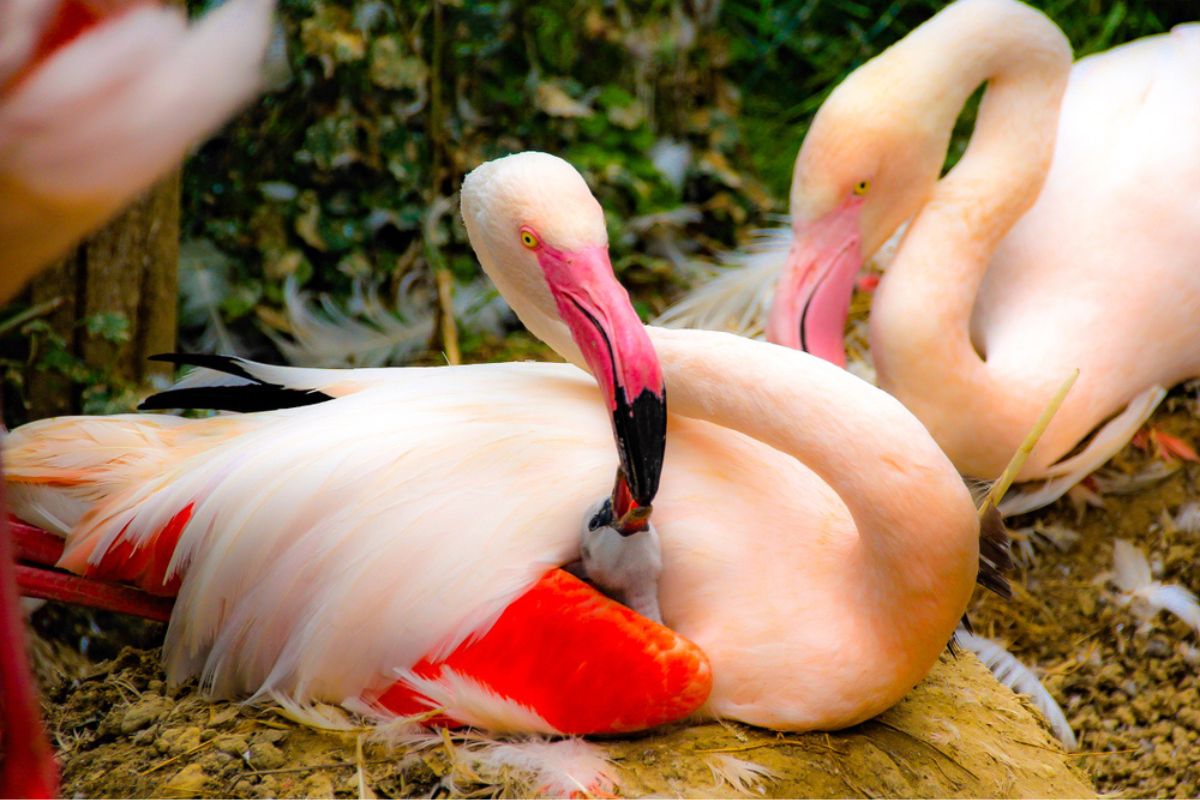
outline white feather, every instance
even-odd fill
[[[447,667],[435,678],[422,677],[411,670],[396,670],[396,676],[401,683],[411,688],[425,699],[423,700],[431,710],[439,710],[461,723],[499,733],[512,732],[535,732],[551,734],[560,732],[532,709],[503,696],[484,685]]]
[[[453,770],[442,782],[460,794],[465,793],[456,781],[461,775],[472,781],[518,790],[522,794],[555,797],[602,795],[615,793],[619,786],[619,771],[602,747],[577,737],[555,738],[535,734],[505,737],[497,737],[481,731],[432,731],[421,729],[373,736],[394,747],[406,749],[410,756],[431,749],[444,749],[451,758]]]
[[[1156,583],[1144,590],[1142,594],[1151,607],[1164,610],[1176,616],[1200,634],[1200,606],[1195,595],[1183,587],[1176,584],[1160,584]]]
[[[184,241],[180,246],[179,267],[180,322],[184,326],[202,329],[197,340],[188,343],[195,352],[213,352],[237,356],[243,348],[224,323],[220,307],[229,290],[228,276],[232,261],[208,239]]]
[[[1193,534],[1200,533],[1200,503],[1194,502],[1189,502],[1182,505],[1177,512],[1173,520],[1176,527],[1182,531]]]
[[[1133,594],[1143,590],[1153,583],[1151,570],[1145,555],[1134,545],[1124,539],[1116,539],[1114,543],[1114,571],[1113,580],[1122,591]]]
[[[964,649],[974,653],[989,669],[999,682],[1030,699],[1039,710],[1055,735],[1067,750],[1074,750],[1077,746],[1077,740],[1060,706],[1043,686],[1035,674],[999,643],[960,628],[955,632],[954,641]]]
[[[311,294],[300,291],[296,283],[290,279],[285,286],[285,310],[292,339],[271,335],[273,340],[289,363],[307,367],[379,367],[392,363],[401,363],[427,345],[433,333],[434,317],[429,298],[414,299],[408,290],[411,281],[399,292],[395,309],[386,309],[380,301],[376,287],[356,283],[348,307],[343,307],[326,294],[314,299]]]
[[[703,275],[710,278],[664,312],[653,324],[675,328],[700,328],[726,331],[754,338],[761,338],[770,309],[776,282],[792,244],[792,232],[790,227],[781,226],[757,232],[751,245],[724,256],[723,267],[717,271],[709,270]]]
[[[432,294],[414,289],[416,272],[403,280],[394,308],[387,308],[379,298],[378,286],[356,282],[350,301],[344,307],[328,295],[313,296],[300,290],[293,280],[285,286],[285,311],[292,338],[271,336],[288,362],[297,366],[326,368],[349,367],[378,367],[401,364],[428,346],[434,332],[435,300]],[[507,306],[495,291],[484,282],[478,282],[456,287],[454,295],[454,314],[460,324],[470,329],[497,334],[502,331],[508,315]]]
[[[1153,386],[1134,397],[1122,412],[1104,424],[1080,453],[1057,463],[1046,471],[1047,481],[1023,485],[1011,491],[1001,502],[999,508],[1003,516],[1011,516],[1039,509],[1057,500],[1082,480],[1105,464],[1125,446],[1133,435],[1148,419],[1167,393],[1162,386]],[[1115,486],[1101,491],[1118,491]]]
[[[1033,526],[1010,530],[1014,557],[1023,566],[1030,567],[1036,564],[1038,550],[1045,546],[1052,546],[1060,552],[1067,552],[1073,547],[1080,537],[1078,532],[1062,525],[1039,522]]]
[[[1129,495],[1139,493],[1148,487],[1165,480],[1183,467],[1180,461],[1155,460],[1148,463],[1143,469],[1131,474],[1115,469],[1102,469],[1092,474],[1093,483],[1100,495]]]
[[[656,141],[649,154],[653,164],[658,171],[677,192],[682,192],[687,171],[692,162],[692,149],[689,143],[676,140],[665,136]]]
[[[475,772],[498,783],[506,771],[523,779],[530,790],[544,796],[563,796],[611,794],[617,789],[619,772],[601,746],[590,743],[580,738],[550,739],[539,737],[524,737],[508,740],[490,740],[481,736],[470,743],[470,754]]]
[[[717,787],[724,784],[741,794],[748,794],[753,790],[762,795],[765,791],[765,784],[777,778],[777,773],[769,768],[751,761],[737,758],[727,754],[718,754],[706,755],[704,762],[711,772]]]
[[[1128,596],[1130,600],[1136,599],[1145,604],[1146,608],[1142,615],[1148,624],[1151,617],[1160,610],[1170,612],[1200,634],[1200,606],[1195,595],[1185,588],[1176,584],[1164,584],[1154,580],[1149,563],[1141,550],[1126,540],[1116,539],[1114,543],[1114,568],[1112,579],[1119,589]]]

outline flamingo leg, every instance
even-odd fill
[[[0,475],[0,712],[0,797],[50,798],[58,795],[58,772],[51,747],[43,729],[27,657],[27,644],[14,571],[14,550],[5,509],[3,480]]]
[[[61,557],[63,550],[63,540],[59,537],[15,519],[9,519],[9,525],[16,564],[15,569],[16,583],[21,596],[64,602],[109,611],[137,616],[166,623],[170,618],[173,602],[171,598],[155,596],[131,587],[76,575],[51,568]]]

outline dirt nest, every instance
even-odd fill
[[[1044,684],[1063,707],[1079,739],[1080,761],[1102,792],[1122,792],[1131,796],[1200,797],[1200,636],[1175,617],[1161,612],[1146,621],[1138,606],[1106,579],[1113,566],[1114,540],[1125,539],[1146,553],[1156,581],[1178,584],[1194,592],[1200,588],[1200,533],[1179,528],[1172,519],[1183,505],[1200,499],[1200,464],[1165,460],[1147,439],[1147,447],[1127,446],[1090,485],[1105,490],[1102,509],[1068,498],[1041,512],[1010,520],[1012,527],[1031,529],[1033,558],[1016,576],[1017,597],[1010,603],[982,596],[971,614],[979,633],[1008,643],[1012,652],[1044,675]],[[1149,425],[1195,446],[1200,437],[1194,386],[1172,391]]]
[[[207,701],[190,684],[173,689],[165,685],[156,651],[130,648],[79,677],[65,677],[46,689],[46,710],[59,754],[66,796],[193,797],[368,797],[372,796],[521,795],[538,789],[518,770],[487,771],[474,762],[457,733],[417,751],[379,741],[366,731],[326,732],[294,722],[277,709]],[[1089,783],[1018,697],[997,684],[972,655],[946,656],[904,702],[880,717],[849,730],[830,734],[783,735],[732,724],[683,725],[639,737],[598,742],[615,766],[616,791],[622,795],[731,796],[748,793],[775,796],[818,796],[1077,797],[1094,795]],[[717,777],[712,765],[723,760],[746,777],[741,787]],[[759,777],[745,769],[765,768]]]

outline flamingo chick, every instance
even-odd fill
[[[1179,189],[1200,179],[1200,25],[1185,25],[1070,64],[1070,44],[1047,16],[1015,0],[959,0],[850,75],[826,100],[809,129],[796,162],[791,193],[792,236],[777,248],[773,265],[742,276],[750,297],[777,280],[766,331],[769,339],[845,364],[842,335],[855,274],[907,220],[909,225],[872,301],[869,340],[880,386],[901,399],[924,423],[964,474],[985,479],[997,476],[1057,385],[1077,367],[1080,378],[1018,479],[1048,481],[1041,488],[1013,494],[1001,507],[1007,514],[1031,510],[1052,501],[1115,454],[1148,417],[1169,386],[1200,374],[1200,351],[1194,346],[1200,318],[1200,198]],[[938,180],[955,119],[972,91],[988,83],[970,145],[957,166]],[[695,307],[675,320],[694,319]]]
[[[69,536],[61,565],[75,572],[135,581],[158,592],[179,588],[164,651],[171,680],[197,675],[220,693],[255,693],[297,705],[324,698],[393,715],[437,707],[454,720],[501,730],[626,730],[689,712],[708,696],[703,713],[781,729],[840,728],[869,718],[897,702],[934,664],[967,605],[979,560],[977,514],[959,474],[916,419],[891,396],[808,354],[722,334],[613,325],[604,328],[618,347],[648,332],[673,393],[665,467],[653,509],[663,564],[657,599],[669,631],[602,599],[555,569],[581,556],[580,513],[611,480],[612,407],[596,404],[594,383],[571,364],[499,364],[441,368],[318,370],[214,360],[161,403],[236,406],[235,394],[261,404],[309,402],[292,408],[198,420],[140,415],[45,420],[15,430],[8,441],[6,469],[20,517]],[[602,385],[653,386],[646,361],[616,355],[606,371],[587,317],[634,321],[626,304],[596,302],[616,289],[584,290],[569,277],[578,264],[598,278],[605,239],[604,214],[575,170],[549,155],[521,154],[483,166],[467,177],[462,192],[463,219],[484,268],[528,328],[575,364],[592,364]],[[612,618],[621,622],[602,638],[591,630]]]
[[[189,28],[183,10],[140,0],[5,0],[0,3],[0,251],[5,261],[0,273],[0,297],[9,297],[38,269],[55,258],[184,159],[187,148],[204,138],[254,95],[261,83],[260,66],[271,29],[272,0],[231,0]]]

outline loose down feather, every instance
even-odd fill
[[[401,364],[427,347],[434,333],[436,299],[431,293],[419,291],[415,285],[416,272],[402,282],[393,308],[384,305],[376,285],[357,282],[348,304],[341,305],[328,295],[313,296],[300,290],[293,280],[285,285],[285,312],[291,336],[270,335],[286,360],[295,366],[328,368],[377,367]],[[500,334],[509,315],[507,304],[489,284],[478,282],[455,286],[453,306],[455,317],[459,324],[471,330]]]
[[[1042,714],[1056,737],[1069,751],[1077,748],[1077,741],[1062,709],[1041,683],[1035,674],[999,643],[960,629],[955,635],[955,640],[960,646],[976,655],[988,668],[999,681],[1016,692],[1029,698]]]
[[[1126,596],[1126,602],[1139,601],[1141,615],[1148,626],[1152,618],[1160,610],[1171,613],[1200,634],[1200,602],[1189,590],[1176,584],[1166,584],[1153,580],[1150,566],[1144,553],[1134,545],[1125,540],[1114,540],[1114,569],[1112,580]]]

